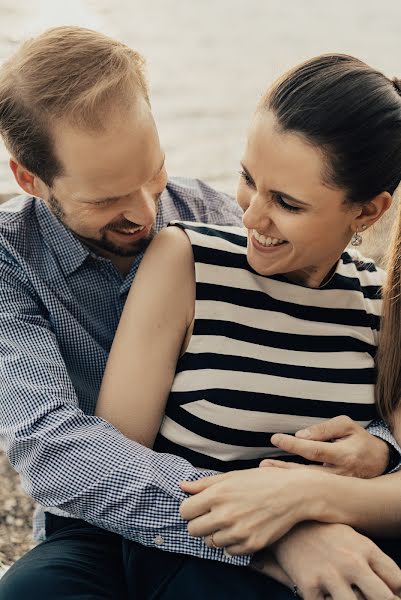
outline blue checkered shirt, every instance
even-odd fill
[[[109,423],[94,415],[96,401],[109,351],[127,294],[141,258],[136,258],[128,275],[124,278],[110,261],[93,254],[57,220],[42,201],[26,196],[21,196],[0,206],[0,429],[1,443],[15,469],[20,473],[23,487],[41,506],[36,516],[35,538],[44,538],[43,511],[79,518],[147,546],[242,565],[249,564],[250,557],[229,557],[220,549],[209,549],[202,540],[188,536],[185,522],[179,517],[179,507],[185,496],[177,485],[180,480],[193,480],[211,472],[200,472],[181,457],[156,453],[125,437]],[[163,195],[157,221],[157,230],[173,219],[202,221],[220,224],[239,224],[241,212],[230,197],[216,192],[199,181],[176,179],[170,181]],[[385,425],[377,424],[374,433],[390,441],[394,441]]]

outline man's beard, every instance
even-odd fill
[[[116,223],[111,223],[100,230],[101,237],[98,239],[85,237],[79,234],[70,227],[66,221],[66,216],[59,200],[51,193],[48,200],[49,207],[53,213],[72,234],[85,244],[95,251],[100,249],[120,257],[133,257],[145,251],[156,234],[155,228],[152,227],[147,236],[142,238],[134,243],[131,247],[122,247],[107,239],[107,231],[130,229],[140,226],[124,219]],[[157,208],[161,194],[155,201]]]
[[[96,251],[98,249],[104,250],[119,257],[133,257],[145,251],[156,234],[154,227],[153,226],[148,235],[135,242],[132,246],[122,247],[115,244],[106,237],[106,231],[102,230],[102,235],[100,239],[87,238],[73,232],[81,241]],[[131,229],[135,224],[130,223]],[[113,231],[109,227],[107,231]],[[120,230],[125,228],[123,227],[119,227]]]

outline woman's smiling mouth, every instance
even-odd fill
[[[251,230],[251,234],[250,238],[253,245],[257,250],[269,251],[274,250],[278,250],[282,246],[288,244],[287,240],[283,240],[278,238],[266,236],[253,229]]]

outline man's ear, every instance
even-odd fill
[[[361,231],[371,226],[391,207],[392,201],[392,196],[387,192],[382,192],[375,197],[369,202],[362,204],[354,221],[354,230]]]
[[[44,183],[37,177],[31,173],[17,161],[13,158],[10,158],[9,164],[14,176],[17,183],[27,194],[43,198],[43,194],[46,192],[46,187]]]

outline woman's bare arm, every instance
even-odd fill
[[[126,436],[152,448],[164,413],[165,405],[174,379],[176,364],[193,319],[195,296],[195,284],[192,248],[186,234],[177,227],[169,227],[161,232],[151,243],[142,261],[128,296],[107,363],[97,403],[96,415],[108,420]]]

